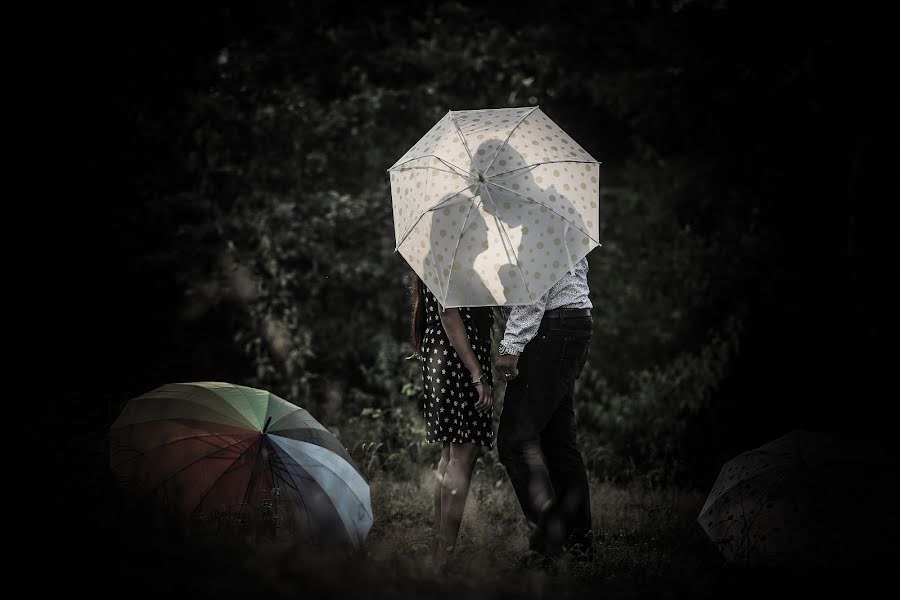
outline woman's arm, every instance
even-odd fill
[[[444,309],[442,306],[439,311],[442,324],[449,340],[457,355],[471,374],[471,380],[475,381],[480,378],[483,372],[465,330],[465,326],[457,308]],[[492,403],[491,381],[486,384],[478,385],[479,399],[474,407],[480,412],[490,407]]]
[[[482,370],[466,333],[464,324],[461,316],[457,308],[440,309],[440,315],[441,321],[448,338],[456,353],[470,373],[473,381],[478,379],[482,374]]]

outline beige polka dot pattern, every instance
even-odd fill
[[[599,163],[537,107],[451,111],[389,169],[397,249],[445,307],[530,304],[548,290],[569,269],[599,243]]]

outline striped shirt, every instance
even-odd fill
[[[587,257],[575,263],[573,272],[567,271],[563,277],[532,305],[518,305],[511,307],[500,307],[507,320],[504,335],[501,344],[515,354],[521,354],[525,346],[535,336],[545,312],[559,308],[593,308],[589,296],[589,288],[587,278],[588,266]]]

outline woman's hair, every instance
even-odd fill
[[[411,327],[411,335],[410,340],[413,347],[412,354],[406,359],[412,359],[420,357],[420,350],[424,335],[425,325],[425,306],[424,283],[417,273],[411,271],[409,278],[409,288],[412,306]]]

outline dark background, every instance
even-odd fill
[[[386,169],[447,110],[537,104],[601,162],[603,246],[590,254],[592,291],[598,323],[589,369],[579,386],[583,443],[592,473],[608,479],[709,488],[724,460],[795,428],[861,433],[892,448],[890,351],[896,324],[895,203],[889,196],[897,106],[887,91],[893,77],[888,19],[861,3],[699,2],[605,2],[571,6],[502,3],[344,6],[337,3],[212,3],[47,9],[23,13],[14,26],[23,37],[13,88],[24,100],[14,121],[25,220],[8,223],[25,276],[26,373],[42,389],[31,400],[59,436],[51,453],[86,504],[102,502],[107,489],[103,435],[127,399],[170,381],[221,380],[266,388],[310,408],[327,425],[344,432],[344,442],[384,439],[386,454],[417,440],[415,374],[404,365],[407,309],[403,261],[393,250]],[[366,407],[384,411],[378,426],[352,420]]]

